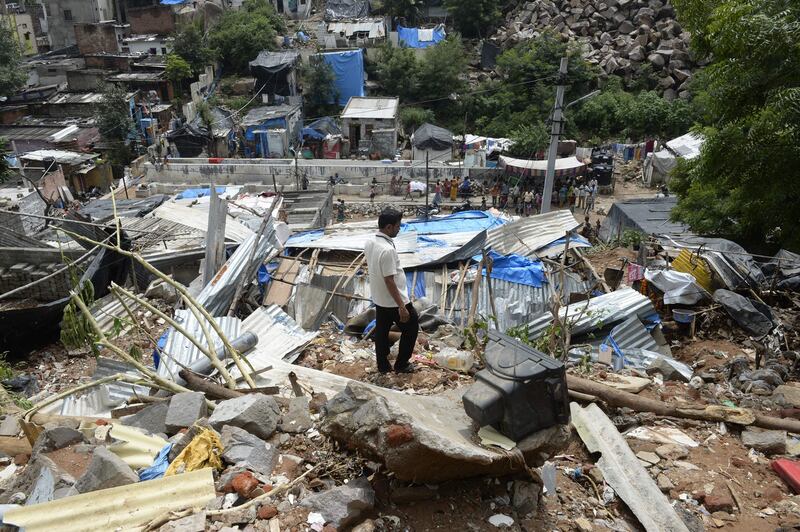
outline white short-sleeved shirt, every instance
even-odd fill
[[[397,304],[387,289],[384,278],[392,274],[403,301],[407,305],[410,301],[407,294],[406,276],[400,265],[400,260],[392,239],[382,233],[378,233],[372,238],[367,239],[364,250],[369,272],[369,278],[371,297],[374,304],[383,307],[397,307]]]

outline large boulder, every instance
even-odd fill
[[[460,400],[464,390],[454,390],[434,396],[416,397],[394,394],[388,400],[383,392],[358,382],[352,382],[325,405],[321,430],[349,447],[384,463],[400,480],[419,482],[436,482],[482,475],[503,475],[515,470],[514,465],[505,455],[474,445],[476,429],[464,410]],[[564,426],[556,426],[531,434],[517,445],[525,456],[529,466],[535,467],[542,464],[546,458],[562,449],[568,440],[568,432]]]
[[[79,493],[83,493],[131,484],[139,481],[135,472],[119,457],[102,445],[95,449],[88,467],[85,473],[75,484],[75,488]]]
[[[223,446],[223,452],[222,457],[225,462],[231,465],[239,465],[258,473],[269,475],[275,465],[277,452],[274,446],[240,428],[226,425],[222,428],[220,440]]]

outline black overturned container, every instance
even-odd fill
[[[505,334],[491,330],[485,353],[486,368],[477,373],[475,382],[463,396],[463,402],[466,413],[481,426],[490,425],[512,440],[518,441],[535,432],[555,425],[568,423],[570,418],[565,366],[553,358]]]

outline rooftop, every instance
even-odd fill
[[[132,35],[129,37],[123,39],[123,43],[138,42],[165,42],[175,40],[171,37],[163,36],[156,34],[139,34],[137,35]]]
[[[63,92],[55,95],[46,102],[49,104],[94,104],[100,102],[103,96],[103,93],[81,93]],[[129,99],[135,96],[136,92],[128,92],[125,97]]]
[[[362,118],[367,119],[392,119],[396,117],[399,104],[399,98],[359,97],[351,97],[341,115],[343,119],[347,118],[354,119]]]
[[[164,80],[164,71],[156,71],[154,72],[126,72],[110,76],[106,78],[108,81],[117,82],[134,82],[132,81],[151,82],[160,81]]]
[[[76,125],[59,126],[45,125],[40,126],[32,125],[2,125],[0,128],[0,136],[9,140],[46,140],[52,142],[61,142],[69,140],[75,137],[79,134],[81,129],[89,129],[89,128]]]
[[[276,106],[264,106],[251,109],[243,119],[242,124],[246,126],[251,125],[256,125],[267,120],[285,117],[299,110],[299,105],[278,105]]]
[[[48,161],[53,160],[57,163],[61,164],[78,165],[92,160],[98,157],[98,154],[88,154],[62,150],[36,150],[21,155],[20,158],[31,161]]]

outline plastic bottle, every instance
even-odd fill
[[[470,370],[474,363],[474,354],[470,351],[464,351],[453,348],[447,347],[434,355],[433,359],[436,364],[441,367],[457,371],[466,372]]]

